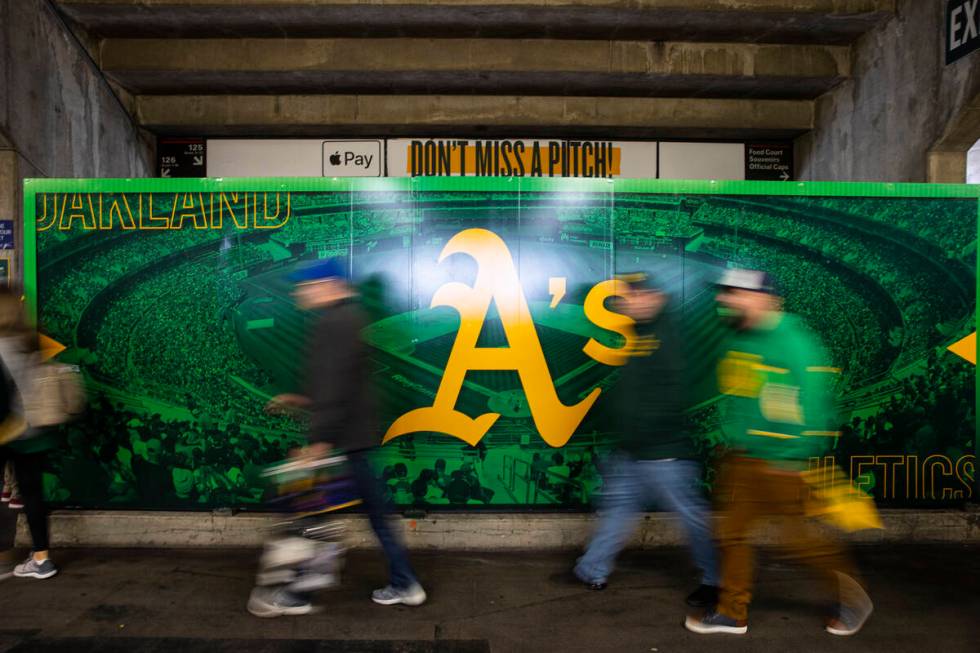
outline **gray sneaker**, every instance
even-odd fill
[[[372,593],[372,600],[376,603],[383,605],[389,605],[402,604],[410,606],[417,606],[423,604],[426,600],[427,596],[420,584],[414,583],[410,587],[402,589],[396,588],[390,585],[382,589],[376,590]]]
[[[827,623],[825,628],[828,633],[838,636],[852,636],[861,630],[873,611],[873,603],[861,585],[854,578],[838,572],[837,575],[842,599],[837,608],[835,617]]]
[[[42,562],[38,562],[30,555],[26,561],[14,567],[13,571],[13,575],[17,577],[26,578],[46,579],[58,574],[58,569],[50,559],[47,559]]]
[[[728,634],[741,635],[747,633],[747,622],[736,620],[728,616],[711,609],[706,612],[703,616],[699,618],[693,615],[687,615],[685,622],[685,628],[690,631],[700,634],[705,634],[724,633]]]
[[[267,587],[256,587],[252,591],[246,608],[252,615],[265,618],[283,616],[304,615],[313,612],[313,606],[308,600],[299,597],[283,588]]]

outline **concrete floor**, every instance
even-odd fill
[[[324,611],[312,616],[264,620],[251,617],[244,609],[257,552],[244,550],[62,550],[56,555],[63,573],[47,581],[12,579],[0,582],[0,652],[67,651],[195,653],[199,651],[270,652],[357,651],[398,652],[625,651],[666,653],[674,651],[906,651],[977,652],[980,630],[980,547],[956,546],[886,546],[858,549],[877,609],[864,631],[854,638],[837,639],[822,631],[819,600],[812,595],[814,585],[794,568],[764,558],[748,636],[696,636],[682,629],[683,597],[694,585],[683,551],[671,549],[625,554],[608,590],[592,593],[561,578],[574,554],[416,554],[414,561],[431,594],[429,603],[419,608],[376,606],[367,599],[370,590],[385,577],[380,556],[368,550],[351,555],[343,589],[321,595]]]

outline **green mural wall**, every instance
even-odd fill
[[[832,446],[837,462],[882,503],[942,505],[972,497],[976,446],[976,366],[945,349],[976,330],[978,190],[967,186],[793,183],[457,179],[317,180],[243,180],[30,180],[25,183],[26,292],[42,333],[67,347],[58,358],[82,367],[93,399],[85,418],[61,428],[64,445],[53,455],[45,482],[49,499],[63,506],[203,509],[262,506],[261,469],[303,440],[303,423],[262,412],[271,395],[297,389],[309,316],[295,309],[286,277],[297,264],[310,259],[339,256],[348,264],[372,322],[364,334],[374,353],[374,375],[382,404],[378,444],[396,421],[450,391],[450,404],[468,418],[496,414],[491,427],[468,432],[424,418],[384,444],[377,469],[394,503],[402,507],[584,509],[602,485],[598,464],[615,443],[614,408],[619,367],[594,351],[615,352],[625,341],[603,319],[603,283],[622,272],[649,270],[669,291],[683,330],[691,384],[690,426],[709,469],[723,422],[714,372],[727,335],[717,319],[712,285],[724,267],[759,267],[774,274],[792,310],[821,337],[841,375],[838,392],[841,433]],[[542,354],[547,369],[470,369],[458,393],[439,386],[463,325],[478,332],[477,347],[507,347],[523,362]],[[453,282],[498,293],[486,314],[466,315],[433,299]],[[528,313],[500,313],[496,306],[523,301]]]

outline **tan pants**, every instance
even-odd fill
[[[780,547],[790,558],[814,568],[819,574],[827,592],[835,601],[849,603],[848,597],[843,596],[839,574],[844,574],[859,583],[854,564],[839,542],[821,532],[805,515],[810,490],[799,473],[777,469],[763,460],[735,457],[726,461],[722,468],[716,489],[719,508],[718,546],[721,558],[721,588],[717,611],[737,620],[746,620],[752,593],[754,570],[754,548],[749,538],[752,527],[763,518],[777,518],[782,528]]]

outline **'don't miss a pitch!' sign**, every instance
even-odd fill
[[[387,141],[388,176],[431,177],[567,178],[602,179],[625,178],[655,178],[657,174],[657,144],[653,142],[629,142],[522,139],[501,140],[421,139],[396,139]]]
[[[648,346],[611,300],[622,291],[619,272],[649,271],[669,290],[682,330],[691,379],[688,427],[708,467],[727,425],[717,378],[727,336],[716,315],[713,284],[722,270],[737,266],[767,269],[779,281],[787,305],[822,339],[838,375],[839,427],[827,460],[811,460],[814,466],[839,467],[883,504],[948,505],[974,496],[976,444],[976,374],[975,361],[977,188],[957,186],[579,180],[409,178],[380,180],[30,180],[25,187],[25,283],[42,333],[63,347],[58,359],[80,366],[90,387],[91,408],[81,421],[62,427],[65,446],[51,457],[49,500],[63,506],[199,509],[260,505],[264,487],[260,470],[304,440],[304,424],[262,410],[271,395],[301,390],[309,317],[294,305],[288,274],[309,260],[338,256],[348,265],[370,321],[362,334],[372,353],[372,376],[379,395],[379,478],[396,505],[453,509],[501,507],[586,508],[603,485],[597,462],[616,446],[619,376],[628,351]],[[493,148],[479,155],[493,162]]]

